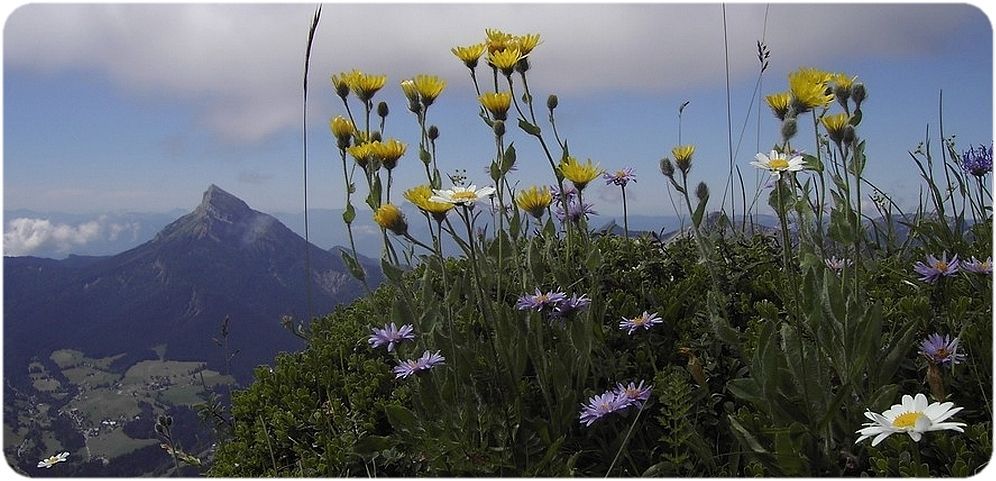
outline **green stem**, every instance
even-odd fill
[[[611,473],[623,450],[627,444],[630,437],[646,405],[646,401],[644,401],[629,428],[624,438],[622,443],[616,453],[605,476],[606,479]]]

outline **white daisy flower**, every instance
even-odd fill
[[[785,154],[773,150],[767,155],[759,152],[756,156],[757,161],[749,163],[756,167],[770,171],[773,177],[779,179],[782,172],[793,172],[802,170],[806,167],[802,156],[797,156],[790,158]]]
[[[475,184],[468,187],[455,186],[451,189],[447,190],[433,190],[434,195],[427,199],[431,202],[438,202],[466,206],[470,206],[479,201],[495,193],[495,188],[490,186],[477,189]]]
[[[66,461],[69,455],[69,452],[63,452],[61,453],[42,460],[37,464],[37,468],[50,468],[56,464]]]
[[[865,439],[874,436],[871,446],[876,446],[891,434],[905,432],[915,441],[919,441],[925,432],[944,430],[953,430],[964,433],[962,427],[967,424],[956,422],[943,422],[964,408],[955,406],[952,402],[935,402],[928,405],[927,397],[920,392],[915,398],[909,395],[903,395],[901,404],[896,404],[881,414],[869,411],[865,412],[865,416],[872,421],[856,432],[861,435],[854,444],[859,443]]]

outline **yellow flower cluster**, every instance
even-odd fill
[[[833,74],[814,68],[801,68],[788,75],[789,90],[790,91],[798,114],[817,108],[826,108],[833,102],[834,96],[828,84],[833,78]]]
[[[404,80],[400,83],[402,90],[406,97],[411,102],[421,102],[423,106],[427,107],[432,104],[441,93],[446,86],[446,82],[436,75],[417,75],[413,78]]]
[[[394,138],[384,141],[378,141],[359,143],[348,148],[347,151],[356,161],[360,166],[365,168],[371,160],[375,160],[389,170],[395,168],[399,159],[406,153],[406,145]]]
[[[372,75],[355,69],[351,71],[338,74],[331,77],[331,82],[334,88],[339,95],[344,98],[351,90],[362,102],[368,102],[386,83],[387,79],[387,75]]]
[[[488,51],[488,63],[506,75],[511,75],[517,65],[521,65],[525,58],[542,42],[539,34],[529,34],[518,36],[496,29],[485,29],[486,38],[484,42],[464,47],[454,47],[450,51],[465,64],[468,68],[472,69],[476,67],[481,56]]]

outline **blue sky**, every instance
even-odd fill
[[[3,208],[88,213],[115,211],[164,211],[195,206],[207,185],[215,183],[262,211],[301,211],[300,74],[312,5],[32,5],[23,6],[9,15],[4,30]],[[481,184],[492,144],[486,127],[479,121],[468,73],[448,48],[480,41],[485,27],[499,27],[514,33],[541,32],[544,41],[532,56],[531,86],[541,105],[549,92],[559,94],[558,128],[569,139],[574,155],[595,159],[608,169],[634,167],[640,180],[628,190],[632,214],[672,214],[656,163],[677,143],[677,107],[687,99],[682,141],[698,146],[692,176],[720,193],[728,164],[722,18],[720,5],[325,5],[314,52],[309,127],[311,207],[342,208],[343,188],[326,120],[345,111],[327,84],[330,74],[355,68],[389,75],[388,85],[376,98],[392,105],[386,133],[409,143],[396,186],[421,182],[415,119],[405,108],[398,81],[419,73],[439,74],[449,84],[431,111],[430,122],[440,127],[440,168],[464,168]],[[959,146],[992,142],[992,28],[985,13],[969,5],[769,5],[765,24],[765,4],[735,4],[727,7],[734,135],[740,132],[757,75],[756,42],[763,37],[772,52],[761,95],[785,89],[787,73],[803,65],[856,74],[870,91],[859,134],[868,141],[868,176],[908,204],[914,201],[919,182],[906,152],[922,140],[928,122],[936,142],[938,90],[944,89],[946,134],[956,134]],[[760,140],[753,115],[736,160],[750,185],[757,175],[747,163],[778,140],[776,120],[762,107]],[[549,178],[548,166],[534,140],[515,131],[522,184]],[[596,187],[596,209],[607,215],[622,211],[614,188]],[[810,136],[798,136],[803,148],[813,144]]]

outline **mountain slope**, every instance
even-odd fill
[[[258,363],[269,363],[277,351],[298,348],[301,342],[279,324],[285,314],[302,321],[309,317],[305,259],[306,242],[273,217],[253,210],[242,201],[212,184],[205,193],[197,209],[171,223],[147,243],[111,257],[54,261],[47,259],[5,258],[5,298],[4,313],[5,371],[25,369],[28,357],[69,347],[100,357],[125,352],[135,354],[165,343],[167,358],[201,360],[217,365],[223,356],[213,341],[225,316],[231,319],[230,347],[241,350],[233,363],[237,375],[246,376]],[[310,244],[312,315],[321,315],[363,293],[362,285],[351,277],[339,256]],[[371,276],[376,276],[375,269],[367,268]]]

